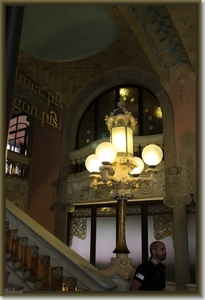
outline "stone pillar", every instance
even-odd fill
[[[18,58],[19,48],[24,14],[24,6],[6,6],[5,10],[6,12],[6,64],[5,62],[6,70],[6,102],[5,100],[6,105],[4,106],[6,111],[6,124],[5,129],[6,127],[6,132],[5,136],[6,138],[5,149],[7,153],[6,147],[8,136],[9,128],[9,124],[11,116],[12,105],[13,95],[15,80],[16,69]]]
[[[67,243],[67,234],[68,234],[67,230],[68,212],[73,212],[75,209],[76,208],[72,205],[67,204],[69,203],[58,202],[54,202],[50,208],[50,210],[55,212],[55,222],[54,235],[65,244]]]
[[[176,290],[186,290],[186,284],[190,283],[191,281],[189,262],[188,239],[187,227],[186,210],[186,205],[189,205],[192,201],[191,196],[185,193],[177,193],[169,196],[165,196],[163,201],[165,205],[173,208],[173,234],[175,253],[175,276]]]

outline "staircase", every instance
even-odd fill
[[[94,291],[113,291],[117,290],[117,286],[115,282],[101,273],[97,268],[84,259],[62,242],[40,225],[10,201],[6,198],[6,276],[4,294],[16,294],[26,292],[39,291],[43,292],[54,291],[64,292]]]

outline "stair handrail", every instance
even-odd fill
[[[13,227],[18,229],[19,234],[28,237],[29,242],[39,247],[39,254],[49,255],[52,262],[59,266],[62,266],[67,276],[71,276],[76,278],[79,288],[84,290],[95,291],[109,291],[117,289],[117,284],[111,279],[102,274],[99,269],[98,269],[78,254],[57,238],[27,214],[20,209],[8,199],[6,199],[6,219],[9,223]]]

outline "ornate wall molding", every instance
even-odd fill
[[[28,189],[29,185],[27,181],[28,180],[20,180],[17,178],[11,178],[7,177],[6,179],[6,183],[5,194],[6,198],[8,199],[16,205],[25,212],[27,211],[28,201]]]
[[[66,202],[74,205],[78,204],[95,203],[107,202],[108,203],[112,201],[109,196],[110,189],[105,185],[100,185],[96,191],[90,187],[89,171],[85,171],[71,176],[67,180],[67,187]],[[157,180],[154,184],[150,185],[145,182],[139,183],[139,190],[134,193],[134,199],[147,199],[149,194],[149,198],[155,198],[157,197],[162,198],[165,194],[165,184],[164,165],[163,161],[158,167],[159,171],[156,175]],[[143,175],[146,176],[146,173]]]

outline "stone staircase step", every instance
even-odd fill
[[[15,258],[15,259],[11,257],[7,259],[6,260],[8,265],[13,269],[17,269],[21,265],[20,260]]]
[[[15,271],[18,275],[20,277],[23,279],[29,278],[30,276],[30,268],[26,267],[25,267],[19,266],[21,267],[15,268]]]
[[[24,280],[32,289],[33,290],[39,290],[41,286],[41,278],[40,278],[36,276],[31,276],[29,277]]]

